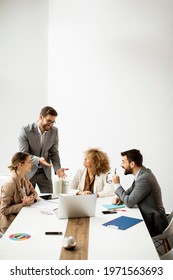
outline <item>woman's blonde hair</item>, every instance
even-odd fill
[[[11,165],[8,166],[8,168],[12,171],[17,169],[19,163],[24,163],[26,160],[28,156],[31,156],[29,155],[31,154],[22,152],[18,152],[14,154],[11,160]]]
[[[94,171],[96,175],[100,175],[102,173],[106,174],[107,173],[110,171],[110,161],[108,155],[104,152],[97,148],[91,148],[85,151],[85,156],[91,155],[90,156],[91,160],[91,164]]]

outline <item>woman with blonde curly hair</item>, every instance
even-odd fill
[[[106,153],[97,148],[89,148],[84,154],[84,159],[83,166],[84,164],[84,169],[78,169],[72,181],[71,186],[71,192],[76,194],[79,195],[85,195],[93,193],[97,193],[97,197],[101,197],[114,195],[114,189],[112,184],[107,182],[107,176],[110,170],[110,161]]]

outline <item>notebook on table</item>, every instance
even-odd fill
[[[108,210],[113,210],[121,208],[125,208],[125,205],[123,204],[104,204],[103,207],[104,207]]]
[[[65,195],[61,194],[60,196],[59,194],[59,202],[58,217],[59,219],[70,218],[86,217],[90,217],[95,216],[96,202],[96,194],[84,195]]]

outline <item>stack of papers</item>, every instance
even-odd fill
[[[32,204],[31,207],[34,207],[46,210],[53,210],[51,211],[58,209],[58,205],[57,202],[49,201],[43,199],[39,199],[36,203]]]

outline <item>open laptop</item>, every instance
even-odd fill
[[[59,194],[59,202],[58,217],[59,219],[70,218],[86,217],[90,217],[95,216],[96,202],[96,194],[84,195],[65,195],[61,194],[60,196]]]

